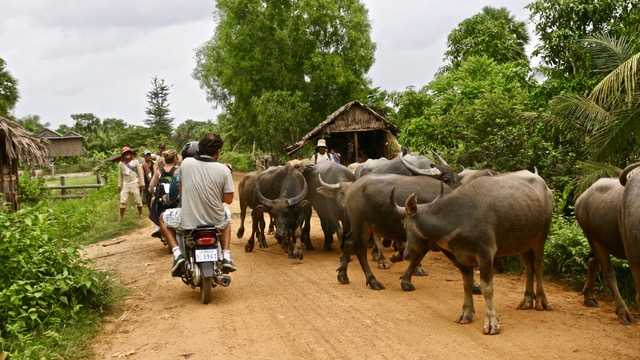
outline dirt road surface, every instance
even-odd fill
[[[323,238],[318,219],[314,215],[311,235],[316,251],[303,251],[304,260],[290,260],[270,234],[267,238],[270,248],[246,253],[243,248],[249,235],[237,240],[235,233],[239,226],[239,204],[237,194],[232,209],[232,254],[239,270],[233,274],[229,288],[215,287],[210,305],[200,304],[198,289],[192,289],[170,275],[170,254],[158,239],[150,237],[152,225],[117,239],[86,247],[87,256],[94,259],[99,268],[113,272],[118,283],[130,289],[124,307],[110,318],[94,345],[96,359],[467,359],[640,359],[640,322],[627,326],[618,324],[613,304],[601,301],[601,308],[585,308],[579,293],[548,282],[544,286],[553,311],[515,310],[524,293],[524,276],[497,274],[494,278],[494,302],[501,320],[502,332],[495,336],[482,335],[485,305],[481,295],[474,295],[476,314],[473,323],[462,325],[453,322],[462,308],[463,292],[460,272],[440,253],[430,253],[424,263],[431,275],[424,277],[414,277],[415,292],[402,292],[399,278],[407,264],[398,262],[388,270],[379,270],[370,262],[376,276],[387,288],[377,292],[366,287],[363,273],[355,257],[349,267],[350,285],[340,284],[336,279],[340,247],[334,242],[333,252],[322,251]],[[235,173],[236,187],[243,174]]]

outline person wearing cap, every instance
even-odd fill
[[[316,146],[316,153],[311,159],[312,164],[316,164],[324,162],[335,162],[332,156],[326,151],[327,147],[325,139],[319,139]]]
[[[142,213],[142,200],[140,194],[140,190],[145,190],[144,175],[141,165],[137,159],[135,159],[133,152],[129,147],[126,146],[122,148],[121,155],[121,160],[118,165],[118,191],[120,194],[120,215],[118,223],[121,223],[124,218],[125,211],[128,203],[129,195],[133,195],[134,200],[138,209],[140,219],[144,219],[144,215]]]
[[[162,143],[159,143],[157,152],[152,154],[151,155],[152,160],[156,163],[156,167],[158,168],[163,166],[162,162],[163,160],[163,153],[166,149],[166,147],[165,143],[160,142]]]
[[[145,190],[143,191],[143,195],[142,200],[144,205],[147,205],[150,210],[151,204],[151,194],[149,185],[152,178],[157,168],[152,158],[152,154],[149,150],[145,150],[143,154],[144,160],[142,167],[144,176]]]

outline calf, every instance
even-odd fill
[[[550,228],[553,206],[553,197],[544,180],[527,170],[501,175],[480,177],[448,194],[440,195],[429,204],[418,204],[415,193],[408,197],[404,207],[396,206],[398,214],[403,216],[407,239],[404,259],[418,264],[428,249],[434,246],[439,247],[462,273],[464,285],[464,302],[461,313],[455,321],[459,323],[471,323],[475,311],[473,303],[473,269],[476,262],[480,268],[481,287],[485,302],[484,334],[499,334],[500,324],[493,302],[493,258],[520,254],[524,262],[527,278],[524,296],[517,309],[530,309],[535,305],[536,310],[551,310],[542,286],[544,245]],[[537,282],[535,296],[533,287],[534,275]]]

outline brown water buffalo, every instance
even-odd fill
[[[430,177],[389,174],[370,174],[357,180],[351,184],[345,183],[340,188],[336,189],[339,193],[332,196],[342,196],[344,200],[337,200],[343,203],[347,214],[344,227],[345,234],[340,266],[338,270],[338,281],[344,284],[349,283],[347,270],[351,255],[355,253],[366,276],[366,284],[375,290],[384,289],[384,285],[377,280],[371,270],[366,258],[366,253],[370,237],[375,233],[386,239],[393,240],[400,244],[406,242],[406,234],[402,226],[402,218],[396,215],[394,206],[389,203],[389,198],[392,189],[395,185],[397,200],[402,202],[410,193],[417,193],[420,199],[426,201],[433,198],[440,190],[442,182]],[[414,289],[411,280],[412,275],[420,263],[411,263],[400,279],[403,290],[409,291]],[[452,190],[445,185],[445,193]]]
[[[619,224],[622,207],[622,201],[625,188],[617,178],[601,178],[580,195],[575,204],[575,216],[589,242],[591,249],[588,259],[588,265],[585,284],[582,293],[584,297],[584,305],[591,307],[598,307],[593,290],[595,279],[599,266],[601,266],[604,278],[615,299],[617,317],[622,324],[629,324],[634,322],[634,318],[620,294],[618,289],[616,277],[610,258],[611,254],[620,259],[627,259]]]
[[[627,261],[633,275],[636,294],[636,303],[640,304],[640,176],[637,172],[640,162],[637,162],[624,169],[620,176],[621,183],[625,186],[622,198],[622,204],[620,222],[619,223]]]
[[[553,206],[553,196],[542,178],[528,171],[520,171],[501,175],[480,177],[448,194],[441,194],[428,204],[418,204],[415,193],[408,197],[404,207],[396,206],[398,214],[403,216],[407,242],[404,258],[416,264],[424,257],[425,251],[435,246],[439,247],[462,273],[464,285],[464,303],[461,313],[455,321],[459,323],[470,323],[475,312],[473,301],[473,269],[475,264],[479,265],[482,291],[485,301],[485,318],[483,328],[483,334],[499,334],[500,324],[493,302],[493,258],[520,254],[524,262],[527,277],[524,297],[517,309],[530,309],[535,305],[536,310],[551,310],[542,286],[544,245],[550,228]],[[534,294],[534,275],[538,286]],[[391,198],[392,204],[396,198]]]

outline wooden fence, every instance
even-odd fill
[[[89,195],[87,194],[71,194],[67,193],[67,190],[80,189],[103,188],[105,184],[101,182],[100,176],[101,175],[97,174],[97,184],[65,185],[65,176],[60,176],[60,185],[41,186],[41,189],[46,190],[61,190],[60,195],[53,195],[47,197],[49,198],[65,199],[74,198],[81,198]]]

